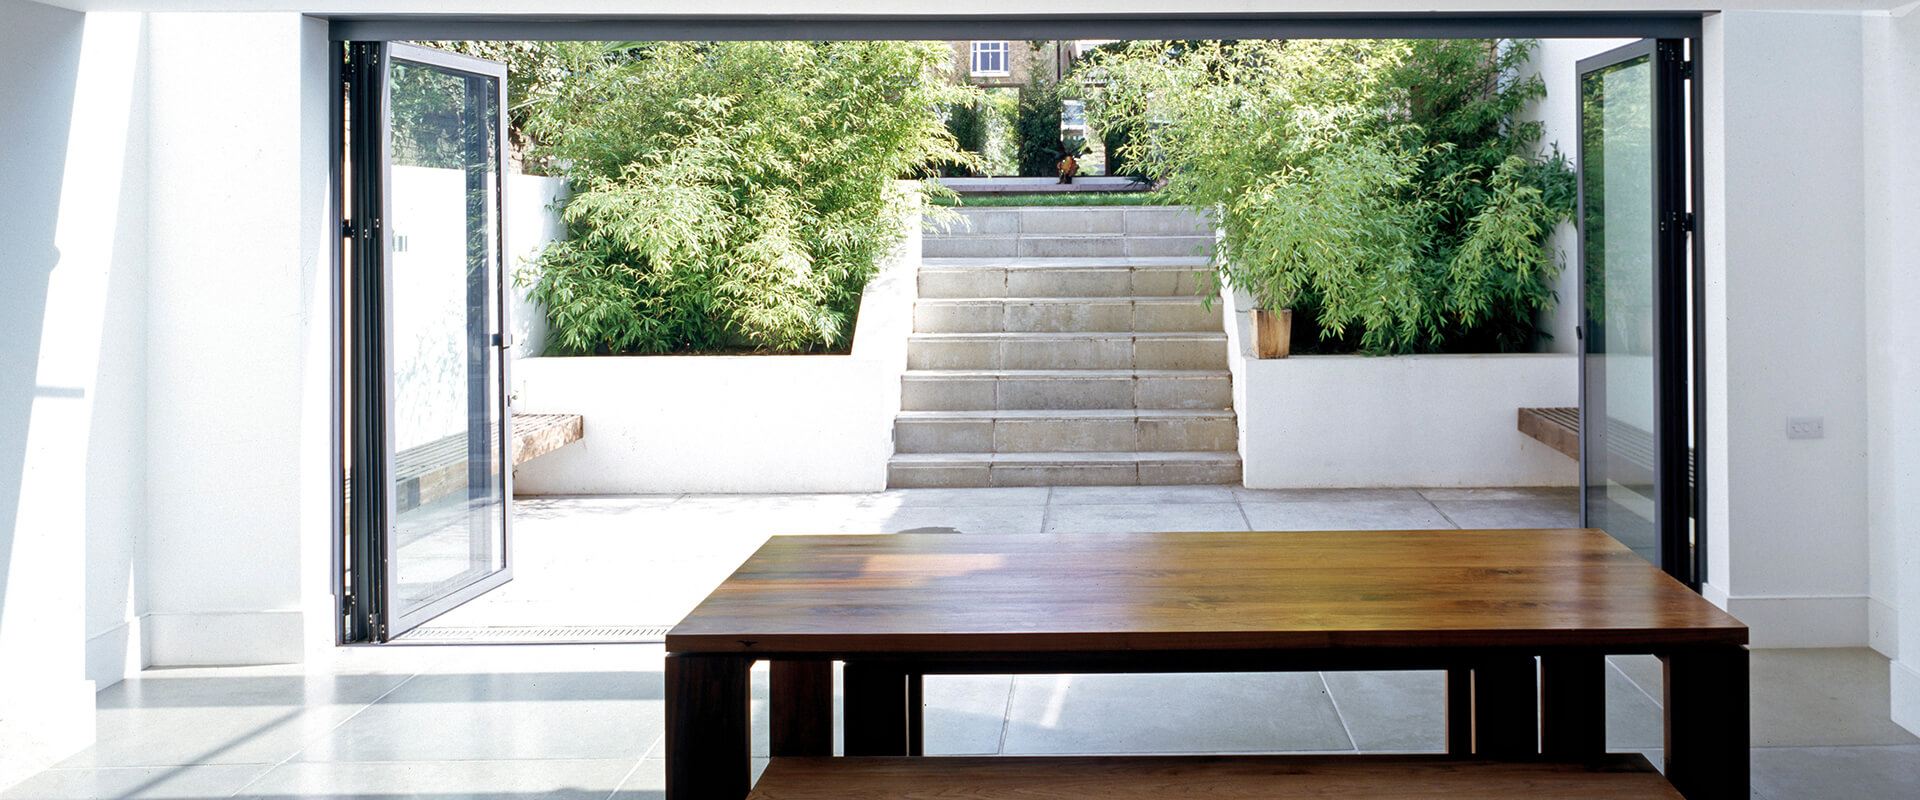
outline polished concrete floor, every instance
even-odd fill
[[[662,797],[662,649],[658,644],[351,648],[335,652],[322,665],[153,670],[100,692],[97,746],[2,793],[3,798],[227,798],[352,797],[654,799]],[[1268,675],[1148,676],[1079,675],[929,677],[927,750],[942,754],[1044,754],[1242,752],[1421,752],[1440,748],[1441,678],[1431,673],[1308,673]],[[1871,800],[1920,797],[1920,740],[1887,721],[1887,660],[1869,650],[1757,650],[1752,658],[1754,798]],[[1660,756],[1658,663],[1624,658],[1608,672],[1608,746]],[[765,754],[765,674],[755,672],[754,753]]]
[[[662,797],[662,648],[658,644],[342,647],[311,665],[151,670],[99,693],[96,746],[3,792],[0,798],[463,797],[651,800]],[[1177,489],[924,490],[857,495],[715,496],[521,499],[515,525],[518,578],[494,596],[458,609],[469,625],[586,625],[672,622],[771,532],[948,530],[1054,532],[1182,529],[1560,527],[1576,524],[1568,490],[1401,490],[1261,492],[1219,486]],[[1174,676],[1072,675],[929,677],[927,751],[942,754],[1050,754],[1241,752],[1431,752],[1441,748],[1442,682],[1437,673],[1353,673]],[[1888,661],[1869,650],[1756,650],[1752,657],[1754,798],[1920,798],[1920,739],[1888,721]],[[1660,756],[1660,664],[1649,658],[1621,658],[1607,672],[1609,748]],[[755,672],[754,754],[765,755],[765,669]]]
[[[515,575],[509,584],[438,619],[433,627],[554,629],[605,626],[656,627],[674,624],[772,534],[943,532],[1060,533],[1108,532],[1576,527],[1580,516],[1573,489],[1449,489],[1255,490],[1229,486],[973,488],[969,489],[912,489],[870,493],[761,495],[652,495],[597,497],[528,497],[515,500],[512,553]]]

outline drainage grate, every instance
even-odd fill
[[[393,640],[397,643],[431,643],[435,644],[478,643],[660,643],[672,625],[656,626],[512,626],[490,627],[427,627],[417,628]]]

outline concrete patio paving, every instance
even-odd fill
[[[1500,528],[1561,528],[1578,526],[1578,499],[1572,488],[1283,490],[1216,486],[1035,487],[972,489],[900,489],[873,493],[749,495],[649,495],[516,498],[512,582],[430,623],[431,628],[663,627],[675,623],[772,534],[897,533],[901,532],[1074,534],[1096,532]]]

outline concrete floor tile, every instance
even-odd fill
[[[1124,505],[1157,504],[1181,505],[1199,503],[1235,503],[1234,494],[1228,486],[1074,486],[1074,487],[1054,487],[1050,501],[1054,506],[1083,505]]]
[[[1810,748],[1756,748],[1752,751],[1753,789],[1768,800],[1909,800],[1920,796],[1920,745],[1900,746],[1861,746]]]
[[[1045,508],[1041,506],[1003,506],[957,507],[905,507],[846,520],[843,532],[850,533],[883,534],[914,532],[919,533],[995,533],[1018,534],[1041,532]]]
[[[1580,510],[1577,500],[1563,499],[1434,500],[1430,503],[1452,523],[1463,529],[1578,528],[1580,523]]]
[[[523,759],[639,759],[664,731],[663,676],[652,672],[552,673],[420,675],[299,752],[298,761],[438,761]]]
[[[1755,649],[1750,654],[1751,692],[1756,701],[1752,706],[1752,743],[1757,747],[1807,747],[1861,745],[1920,745],[1920,739],[1889,720],[1890,705],[1888,659],[1866,648],[1809,650]]]
[[[1011,754],[1091,754],[1324,751],[1351,750],[1352,746],[1319,677],[1312,673],[1222,673],[1177,675],[1033,675],[1016,677],[1004,753]]]
[[[1242,503],[1252,530],[1293,531],[1310,530],[1382,530],[1449,529],[1454,527],[1429,502],[1416,496],[1414,500],[1351,501],[1343,500]]]
[[[1608,657],[1609,664],[1623,674],[1657,705],[1663,703],[1664,669],[1663,663],[1658,657],[1651,655],[1617,655]]]
[[[1437,671],[1353,671],[1322,673],[1337,709],[1356,747],[1362,752],[1445,753],[1445,673]]]
[[[1421,488],[1416,491],[1431,501],[1504,501],[1525,500],[1558,501],[1573,504],[1576,509],[1578,502],[1578,487],[1490,487],[1468,488],[1443,487],[1439,488]]]
[[[284,798],[312,798],[432,797],[438,800],[492,800],[534,795],[551,800],[607,800],[638,765],[638,759],[612,759],[604,760],[527,760],[331,763],[293,762],[276,767],[236,796],[277,800]]]
[[[128,800],[143,800],[147,798],[227,798],[267,772],[272,764],[240,765],[54,769],[41,772],[0,793],[0,800],[95,800],[101,798],[124,798]]]
[[[1611,667],[1606,670],[1605,698],[1606,704],[1606,747],[1613,752],[1663,747],[1664,743],[1664,717],[1660,706],[1622,672]]]
[[[999,753],[1009,706],[1014,678],[1009,675],[932,675],[924,677],[924,749],[927,755],[990,755]]]
[[[914,489],[894,489],[867,495],[866,506],[888,510],[913,507],[983,507],[1045,505],[1048,501],[1048,487],[1008,487],[1004,488]]]
[[[1049,507],[1046,524],[1046,533],[1122,533],[1180,531],[1244,531],[1249,529],[1239,505],[1234,503],[1186,503],[1157,505],[1056,505]]]
[[[1412,502],[1422,499],[1419,490],[1405,488],[1351,489],[1252,489],[1241,486],[1232,486],[1231,490],[1240,502],[1251,504],[1255,503],[1321,501],[1374,502]]]
[[[242,668],[227,676],[202,670],[175,676],[167,670],[151,670],[97,693],[96,743],[58,765],[72,768],[261,763],[279,763],[408,679],[404,675],[294,676],[270,674]]]

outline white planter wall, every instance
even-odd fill
[[[1562,354],[1446,355],[1378,357],[1360,356],[1298,356],[1282,359],[1252,359],[1246,298],[1225,299],[1235,406],[1240,425],[1244,483],[1250,488],[1565,486],[1578,484],[1577,462],[1517,430],[1517,408],[1577,405],[1576,357]]]
[[[514,474],[515,492],[527,495],[560,494],[826,492],[880,491],[886,487],[886,462],[893,452],[892,429],[899,407],[920,251],[918,209],[904,223],[910,232],[902,248],[864,292],[850,355],[551,357],[522,359],[514,364],[515,410],[522,413],[572,413],[584,416],[584,439],[522,465]]]

